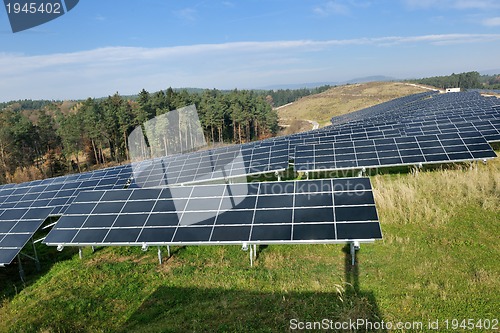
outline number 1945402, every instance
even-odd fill
[[[15,3],[6,3],[6,7],[8,14],[18,14],[22,13],[27,14],[62,14],[61,2],[57,2],[51,3],[52,2],[33,3],[35,2],[30,3],[26,3],[20,4],[22,3],[13,2]]]

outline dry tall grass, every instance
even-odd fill
[[[395,224],[402,225],[407,224],[433,226],[440,226],[448,221],[463,207],[473,205],[478,206],[486,210],[500,211],[500,161],[497,159],[489,161],[486,165],[481,164],[461,165],[436,171],[422,171],[414,173],[410,176],[390,175],[381,175],[373,177],[374,194],[381,220],[386,224]]]

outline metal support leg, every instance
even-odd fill
[[[256,259],[257,255],[257,246],[255,243],[253,246],[253,251],[254,259]]]
[[[18,261],[19,271],[20,278],[23,283],[25,283],[25,275],[22,264],[20,254],[18,254],[17,257]]]
[[[309,172],[306,171],[305,173],[307,181],[308,179],[309,181]]]
[[[162,262],[162,255],[160,246],[158,246],[158,257],[159,263],[161,266]]]
[[[93,246],[91,246],[92,252],[93,254],[95,251],[95,247]]]
[[[83,257],[82,251],[82,247],[79,247],[78,249],[79,255],[79,259],[82,259]]]
[[[250,258],[250,266],[253,267],[253,246],[250,246],[250,252],[249,250]]]
[[[33,238],[31,238],[32,242],[33,249],[34,253],[35,263],[37,271],[41,271],[40,262],[38,258],[35,244]]]
[[[358,176],[358,177],[362,177],[364,176],[366,172],[366,168],[363,168],[359,171]]]
[[[352,265],[355,265],[355,250],[354,243],[352,242],[350,243],[350,247],[351,261]]]
[[[278,181],[281,181],[281,175],[277,170],[275,173],[275,177],[276,176]]]
[[[352,265],[355,265],[355,253],[360,249],[360,245],[359,241],[354,241],[350,242],[350,249],[351,259]]]
[[[167,246],[167,251],[169,259],[171,255],[170,249],[170,247],[168,244]]]

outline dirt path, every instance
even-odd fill
[[[319,123],[315,121],[309,120],[305,120],[308,122],[312,125],[313,125],[312,131],[313,130],[318,129],[319,127]]]

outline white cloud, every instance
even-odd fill
[[[450,9],[450,8],[463,10],[472,9],[487,10],[500,8],[500,1],[496,0],[403,0],[404,3],[411,8],[433,8]]]
[[[189,22],[193,22],[196,21],[197,16],[197,12],[195,9],[191,8],[185,8],[178,10],[174,11],[175,16],[176,16],[181,19]]]
[[[483,25],[493,27],[500,26],[500,17],[495,17],[491,18],[488,18],[483,20],[482,23]]]
[[[313,12],[316,14],[320,16],[341,15],[346,15],[350,13],[350,11],[349,7],[345,4],[341,3],[338,1],[329,1],[321,6],[317,6],[313,8]]]
[[[348,79],[354,76],[374,74],[395,75],[390,70],[395,67],[394,60],[404,59],[407,68],[406,58],[416,57],[415,52],[426,49],[425,57],[430,60],[435,55],[433,49],[439,47],[438,53],[449,52],[441,45],[461,47],[462,52],[456,53],[456,59],[472,66],[480,60],[465,54],[469,50],[500,45],[500,34],[438,34],[417,36],[390,36],[375,38],[338,39],[324,40],[300,40],[257,42],[242,42],[150,48],[136,47],[109,47],[70,53],[35,55],[0,53],[0,89],[2,100],[30,98],[60,99],[71,98],[101,97],[118,91],[124,94],[133,94],[144,88],[152,91],[172,87],[243,88],[253,88],[283,81],[293,83],[329,80],[325,75],[335,75],[331,80]],[[370,63],[355,61],[355,55],[370,54],[373,47],[389,48],[387,52],[379,51],[385,55],[375,56]],[[497,60],[489,61],[482,58],[480,64],[486,67],[497,66]],[[476,44],[472,47],[463,47],[462,44]],[[446,62],[440,67],[445,70]],[[489,53],[496,53],[497,48]],[[381,72],[373,73],[374,69]]]

